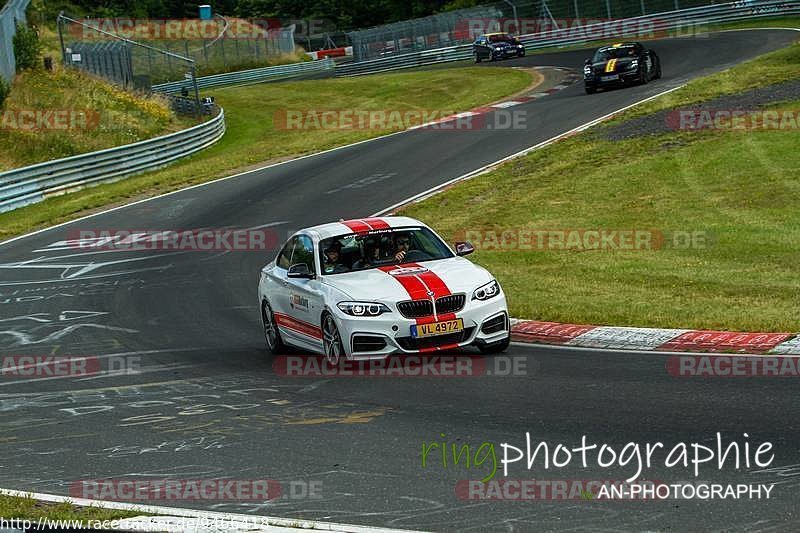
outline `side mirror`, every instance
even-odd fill
[[[313,273],[309,269],[308,265],[304,263],[299,263],[291,266],[288,271],[287,278],[298,279],[314,279],[315,277]]]
[[[472,244],[468,242],[455,242],[456,252],[456,256],[465,256],[470,254],[474,252],[475,250]]]

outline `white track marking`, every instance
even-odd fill
[[[402,206],[425,199],[458,182],[473,178],[489,171],[503,163],[516,158],[524,156],[535,150],[545,147],[571,135],[581,132],[612,117],[617,114],[659,97],[677,90],[685,86],[684,84],[643,99],[598,118],[516,153],[496,161],[429,189],[395,204],[372,215],[373,218],[385,215]]]
[[[30,497],[43,502],[52,503],[69,503],[79,506],[90,506],[107,509],[137,512],[163,515],[163,517],[183,517],[201,520],[225,522],[232,527],[228,530],[237,530],[234,525],[240,524],[250,528],[255,520],[265,525],[260,529],[244,529],[248,531],[284,531],[280,528],[292,528],[291,531],[309,530],[322,531],[330,531],[346,533],[398,533],[410,530],[404,530],[363,526],[296,519],[290,519],[253,515],[217,512],[205,511],[173,507],[142,505],[75,498],[64,496],[5,489],[0,489],[0,494],[18,497]],[[160,531],[184,531],[176,525],[170,528],[163,529],[159,528]]]

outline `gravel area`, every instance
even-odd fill
[[[750,90],[738,94],[725,96],[699,103],[689,105],[684,108],[660,111],[656,113],[632,119],[610,128],[602,133],[603,138],[613,141],[617,141],[642,136],[668,133],[675,130],[680,120],[678,114],[680,110],[691,110],[696,112],[734,111],[752,111],[764,106],[789,101],[800,100],[800,80],[790,81]]]

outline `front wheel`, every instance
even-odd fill
[[[586,86],[585,89],[586,94],[590,94],[589,95],[597,93],[596,92],[596,88],[591,86]]]
[[[519,50],[518,55],[518,57],[525,57],[526,53],[526,51],[523,47],[523,49]]]
[[[511,338],[510,334],[503,340],[495,343],[483,345],[479,345],[478,348],[482,354],[497,354],[506,351],[510,344]]]
[[[265,340],[269,351],[274,355],[278,355],[285,352],[286,348],[282,340],[270,305],[265,301],[262,305],[262,318],[264,329]]]
[[[341,337],[332,315],[326,313],[323,317],[322,323],[323,343],[325,355],[328,361],[331,366],[338,366],[341,358],[344,354]]]

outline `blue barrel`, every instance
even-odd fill
[[[199,5],[199,18],[202,20],[212,20],[212,9],[210,5]]]

